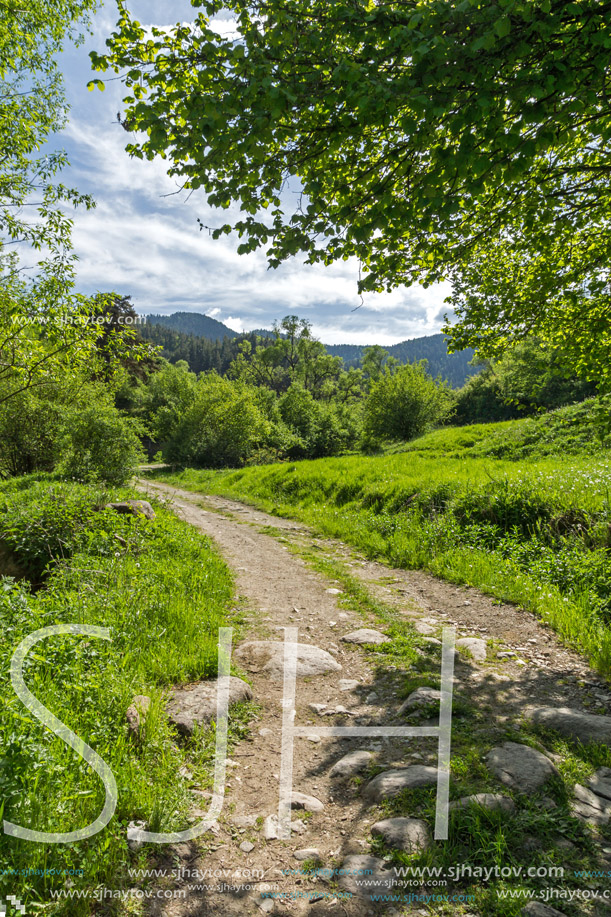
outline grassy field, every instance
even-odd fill
[[[187,470],[161,474],[164,480],[197,492],[210,492],[246,500],[270,512],[300,519],[326,535],[340,538],[367,554],[399,567],[425,569],[451,581],[476,586],[490,594],[530,609],[553,627],[569,643],[584,653],[601,673],[611,676],[611,570],[608,559],[611,540],[611,458],[597,439],[588,405],[563,409],[540,418],[435,431],[394,453],[369,457],[360,455],[246,468],[234,471]]]
[[[0,792],[4,819],[43,832],[69,832],[93,822],[104,806],[104,786],[88,765],[26,710],[11,687],[8,674],[12,654],[23,637],[44,626],[67,622],[110,627],[112,641],[76,636],[56,636],[38,644],[26,658],[26,684],[36,697],[100,755],[114,772],[118,787],[118,806],[109,826],[90,839],[71,844],[36,843],[0,834],[0,898],[12,893],[43,914],[92,914],[92,900],[52,901],[53,892],[66,888],[92,890],[105,886],[113,890],[134,886],[126,868],[144,864],[147,851],[129,851],[125,832],[130,821],[144,822],[153,831],[188,828],[189,787],[209,785],[213,732],[186,744],[177,743],[162,709],[167,685],[215,675],[219,625],[240,623],[232,606],[233,586],[230,573],[209,540],[161,508],[154,522],[104,509],[107,500],[135,496],[127,491],[109,493],[98,488],[23,478],[0,487],[0,534],[5,564],[17,562],[29,578],[3,581],[0,590],[0,677],[4,702],[0,716]],[[136,693],[150,696],[152,701],[142,742],[129,740],[124,713]],[[241,729],[239,715],[233,726],[235,735]],[[128,914],[140,914],[138,901]],[[115,904],[114,913],[128,913]]]

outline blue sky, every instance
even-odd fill
[[[98,204],[93,211],[75,213],[73,240],[79,258],[78,285],[82,293],[113,290],[131,296],[138,313],[169,313],[179,310],[205,312],[237,330],[267,327],[288,313],[309,319],[318,337],[328,343],[390,344],[404,339],[438,332],[441,328],[446,287],[399,289],[390,294],[365,296],[363,306],[354,312],[360,301],[356,291],[358,264],[347,262],[328,267],[303,265],[303,258],[296,258],[276,270],[268,270],[263,252],[238,257],[235,237],[213,240],[198,228],[197,219],[213,224],[218,221],[202,194],[176,194],[176,183],[166,175],[164,161],[144,162],[129,157],[123,150],[128,137],[115,118],[121,107],[122,88],[119,81],[109,82],[104,92],[86,90],[86,83],[91,77],[88,53],[93,48],[101,50],[115,22],[115,6],[107,2],[95,16],[93,33],[82,46],[65,51],[63,62],[71,120],[57,142],[67,150],[71,164],[61,180],[93,196]],[[191,19],[192,10],[187,0],[132,0],[130,8],[142,24],[166,25]]]

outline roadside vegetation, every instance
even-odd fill
[[[127,867],[144,864],[152,849],[128,850],[127,825],[142,823],[153,831],[189,828],[190,788],[210,786],[214,730],[179,743],[163,711],[168,686],[215,676],[219,625],[239,625],[239,616],[232,604],[232,576],[209,540],[159,506],[153,521],[105,508],[108,501],[133,497],[127,490],[62,482],[47,476],[16,478],[0,487],[0,531],[5,569],[10,560],[13,578],[3,578],[0,593],[2,710],[0,714],[0,741],[3,751],[0,779],[3,819],[42,832],[71,832],[94,821],[104,806],[104,786],[88,765],[26,710],[10,685],[10,659],[21,640],[41,627],[67,622],[109,627],[111,641],[81,636],[53,636],[36,645],[25,660],[25,680],[30,691],[107,762],[118,784],[118,805],[111,823],[95,837],[73,844],[37,844],[0,834],[0,894],[13,894],[50,914],[92,914],[92,900],[52,900],[52,890],[95,890],[100,884],[116,890],[133,886]],[[129,734],[125,714],[135,694],[150,696],[151,704],[138,739]],[[244,711],[234,717],[234,735],[244,717]]]

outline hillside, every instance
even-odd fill
[[[235,340],[243,336],[218,321],[200,313],[177,312],[167,316],[155,315],[146,315],[146,325],[140,327],[143,336],[163,346],[163,356],[171,362],[186,358],[193,371],[199,372],[203,369],[216,368],[224,364],[223,356],[209,353],[210,348],[205,348],[206,354],[202,355],[198,339],[222,343],[225,339]],[[477,368],[470,365],[475,351],[468,349],[456,354],[448,354],[445,336],[441,333],[408,340],[384,347],[400,364],[426,359],[431,376],[440,376],[456,388],[461,387],[468,377],[478,372]],[[337,345],[324,344],[330,355],[342,357],[347,366],[358,366],[366,345],[341,344]],[[274,332],[264,329],[258,329],[248,335],[271,338]],[[162,326],[167,333],[161,334],[154,326]]]
[[[211,317],[198,312],[176,312],[168,316],[160,315],[146,315],[146,324],[161,325],[179,332],[197,337],[220,341],[226,338],[234,338],[240,335],[227,326]]]
[[[428,370],[433,377],[440,375],[454,387],[461,387],[468,377],[476,373],[478,369],[470,364],[475,352],[470,348],[455,354],[448,354],[445,335],[440,333],[403,341],[393,345],[384,346],[389,354],[403,364],[424,359],[428,360]],[[358,365],[366,346],[354,345],[325,345],[329,353],[335,356],[341,356],[347,365]]]

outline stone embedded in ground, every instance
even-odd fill
[[[429,624],[423,621],[417,621],[414,623],[414,627],[417,632],[422,635],[431,635],[435,632],[435,628]]]
[[[405,789],[429,785],[437,782],[438,771],[436,767],[421,765],[413,765],[402,769],[390,770],[381,773],[368,782],[364,789],[364,796],[371,802],[377,803],[397,795]]]
[[[516,808],[515,804],[511,798],[501,794],[485,793],[482,793],[464,797],[449,803],[450,810],[458,810],[467,808],[474,805],[484,808],[490,811],[502,812],[506,814],[513,814]]]
[[[595,773],[588,782],[587,787],[598,796],[611,801],[611,768],[601,767]]]
[[[611,808],[607,800],[596,795],[593,791],[578,784],[574,788],[574,799],[571,808],[572,812],[576,817],[592,826],[599,826],[608,825],[611,813]]]
[[[363,628],[340,637],[343,642],[351,643],[360,645],[365,644],[372,644],[379,645],[390,642],[390,638],[378,631],[371,629]]]
[[[410,853],[415,853],[425,850],[429,847],[431,838],[429,829],[425,821],[415,818],[397,817],[383,820],[376,823],[371,827],[372,835],[381,837],[388,846]]]
[[[196,855],[196,850],[192,848],[189,843],[181,843],[170,846],[169,851],[174,855],[182,859],[190,859],[191,857]]]
[[[339,870],[339,886],[346,892],[359,897],[369,897],[390,892],[397,881],[395,868],[385,869],[386,861],[367,855],[350,855],[344,859]]]
[[[112,509],[121,514],[128,514],[136,516],[142,515],[149,520],[154,520],[156,515],[150,503],[146,501],[136,500],[130,500],[122,502],[112,502],[105,505],[105,509]]]
[[[206,725],[216,718],[218,683],[217,678],[186,688],[174,689],[167,710],[170,722],[174,724],[180,733],[187,736],[192,734],[196,726]],[[231,676],[229,680],[229,705],[252,698],[252,691],[249,685],[239,678]]]
[[[142,732],[151,701],[149,696],[141,695],[135,695],[125,714],[130,738],[138,740],[142,738]]]
[[[255,827],[257,820],[257,815],[245,815],[241,816],[230,816],[230,822],[237,827],[242,828]]]
[[[485,662],[487,657],[487,646],[485,641],[479,638],[469,637],[457,639],[456,642],[456,648],[466,650],[472,659],[477,662]]]
[[[531,901],[519,912],[524,917],[566,917],[566,915],[558,910],[540,902]]]
[[[578,849],[576,845],[568,839],[561,836],[557,836],[559,837],[554,838],[555,844],[559,849],[564,851],[568,853],[572,853],[577,851]]]
[[[399,716],[410,710],[433,703],[439,703],[441,698],[441,691],[429,687],[424,686],[414,690],[401,705],[397,712]]]
[[[359,681],[355,679],[339,679],[339,685],[340,691],[352,691],[356,689],[359,685]]]
[[[281,680],[284,676],[284,642],[249,641],[244,643],[235,650],[234,658],[250,671],[266,673],[270,678]],[[298,677],[305,677],[340,671],[342,667],[329,653],[315,646],[297,643],[291,645],[297,647],[297,660],[296,673]]]
[[[321,715],[342,715],[355,716],[359,715],[356,712],[348,710],[345,706],[341,705],[337,705],[336,707],[326,711]]]
[[[304,848],[293,851],[293,855],[298,861],[319,860],[321,859],[320,854],[318,848]]]
[[[248,841],[243,841],[239,846],[240,850],[247,854],[251,852],[251,851],[255,849],[255,845]]]
[[[361,772],[366,769],[374,757],[372,753],[368,751],[358,750],[349,753],[337,761],[330,770],[330,777],[343,776],[350,776]]]
[[[533,723],[556,731],[565,737],[580,741],[583,745],[592,741],[611,744],[611,716],[584,713],[572,708],[535,707],[526,712]]]
[[[327,704],[317,703],[310,703],[308,706],[312,712],[322,716],[324,712],[327,708]]]
[[[271,815],[264,819],[262,830],[263,837],[267,840],[276,839],[278,836],[278,831],[277,816]]]
[[[314,813],[323,811],[325,805],[318,799],[310,795],[295,791],[291,792],[291,809],[302,809]]]
[[[507,741],[503,746],[493,748],[485,757],[486,765],[505,785],[522,793],[528,793],[537,790],[553,775],[558,775],[558,770],[550,759],[537,750],[528,746]]]
[[[278,820],[276,814],[265,817],[262,828],[262,833],[265,840],[272,840],[278,838]],[[295,821],[291,821],[291,832],[301,835],[306,832],[306,824],[300,819],[296,819]]]

